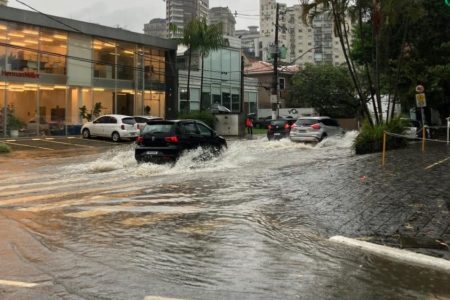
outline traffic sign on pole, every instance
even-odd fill
[[[425,107],[427,106],[426,103],[426,98],[424,93],[418,93],[420,94],[416,94],[416,107],[423,108],[421,107]]]

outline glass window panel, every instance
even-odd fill
[[[6,67],[7,70],[28,72],[37,72],[38,68],[38,43],[37,38],[39,34],[38,28],[14,23],[7,23],[7,33],[5,42],[12,46],[7,48]]]
[[[66,89],[56,89],[52,86],[41,86],[39,91],[40,95],[39,100],[39,113],[41,122],[40,127],[40,131],[48,135],[64,135],[65,133],[66,109],[65,105],[66,101]]]
[[[231,94],[226,92],[223,92],[222,95],[222,99],[223,103],[222,105],[231,110]]]
[[[106,41],[94,40],[92,45],[93,49],[93,57],[95,62],[94,69],[94,77],[98,78],[113,79],[115,78],[115,54],[116,56],[115,49],[115,43],[111,41]]]
[[[66,33],[54,30],[42,29],[40,35],[41,36],[29,36],[29,42],[35,41],[35,42],[39,41],[41,53],[40,51],[40,72],[54,74],[62,75],[66,74],[66,66],[67,44],[67,35]]]
[[[118,43],[117,48],[117,71],[118,79],[125,80],[134,80],[134,69],[135,55],[136,49],[134,45],[123,43]]]

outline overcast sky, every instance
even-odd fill
[[[154,18],[165,18],[165,2],[162,0],[94,0],[87,1],[83,0],[20,0],[23,2],[42,12],[53,15],[91,22],[109,26],[119,26],[126,29],[138,32],[143,32],[143,24]],[[259,15],[259,0],[210,0],[210,7],[221,6],[228,6],[233,13],[236,11],[241,14],[254,16],[239,16],[235,19],[237,20],[236,29],[245,29],[251,25],[259,26],[259,18],[253,15]],[[15,0],[9,0],[8,6],[24,9],[29,9]],[[299,0],[285,0],[280,2],[290,5],[299,3]]]

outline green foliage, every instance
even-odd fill
[[[322,115],[338,118],[353,117],[357,114],[358,106],[358,101],[354,95],[351,79],[345,67],[337,67],[330,65],[317,65],[307,64],[303,70],[295,75],[292,79],[292,85],[291,98],[288,103],[289,106],[296,107],[312,107]]]
[[[367,120],[364,122],[360,132],[354,142],[353,147],[355,150],[356,154],[364,154],[378,152],[382,152],[383,134],[385,131],[391,133],[400,134],[404,133],[405,122],[399,118],[395,118],[388,123],[376,124],[374,126],[370,126],[369,122]],[[387,150],[401,148],[407,146],[407,140],[403,138],[398,137],[388,136],[386,146]]]
[[[94,119],[95,119],[100,116],[102,108],[103,109],[105,108],[103,107],[102,107],[101,102],[96,102],[90,113],[85,105],[84,106],[79,108],[80,114],[81,119],[85,119],[89,121],[91,121]]]
[[[203,111],[191,111],[193,112],[179,114],[178,117],[180,119],[193,119],[202,121],[212,128],[215,128],[215,118],[213,114],[209,112]]]
[[[11,150],[9,146],[3,143],[0,143],[0,153],[9,153]]]
[[[18,119],[15,115],[15,108],[12,106],[8,105],[7,110],[7,129],[12,130],[18,130],[25,126],[25,123]]]

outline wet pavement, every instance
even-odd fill
[[[138,164],[134,161],[132,144],[112,145],[80,140],[87,146],[74,149],[17,151],[0,158],[0,299],[144,299],[147,295],[188,299],[336,299],[443,299],[450,296],[449,275],[393,262],[330,243],[327,238],[338,234],[397,247],[407,246],[418,252],[449,258],[445,244],[450,242],[449,219],[450,179],[448,146],[440,144],[429,145],[425,154],[420,153],[420,144],[412,144],[406,149],[389,152],[386,167],[380,168],[380,154],[354,156],[350,149],[355,133],[350,133],[343,139],[328,139],[317,145],[294,144],[287,140],[269,142],[263,138],[230,141],[228,150],[219,158],[199,164],[192,161],[199,153],[187,153],[174,167]],[[34,288],[11,286],[10,281],[37,284]]]

